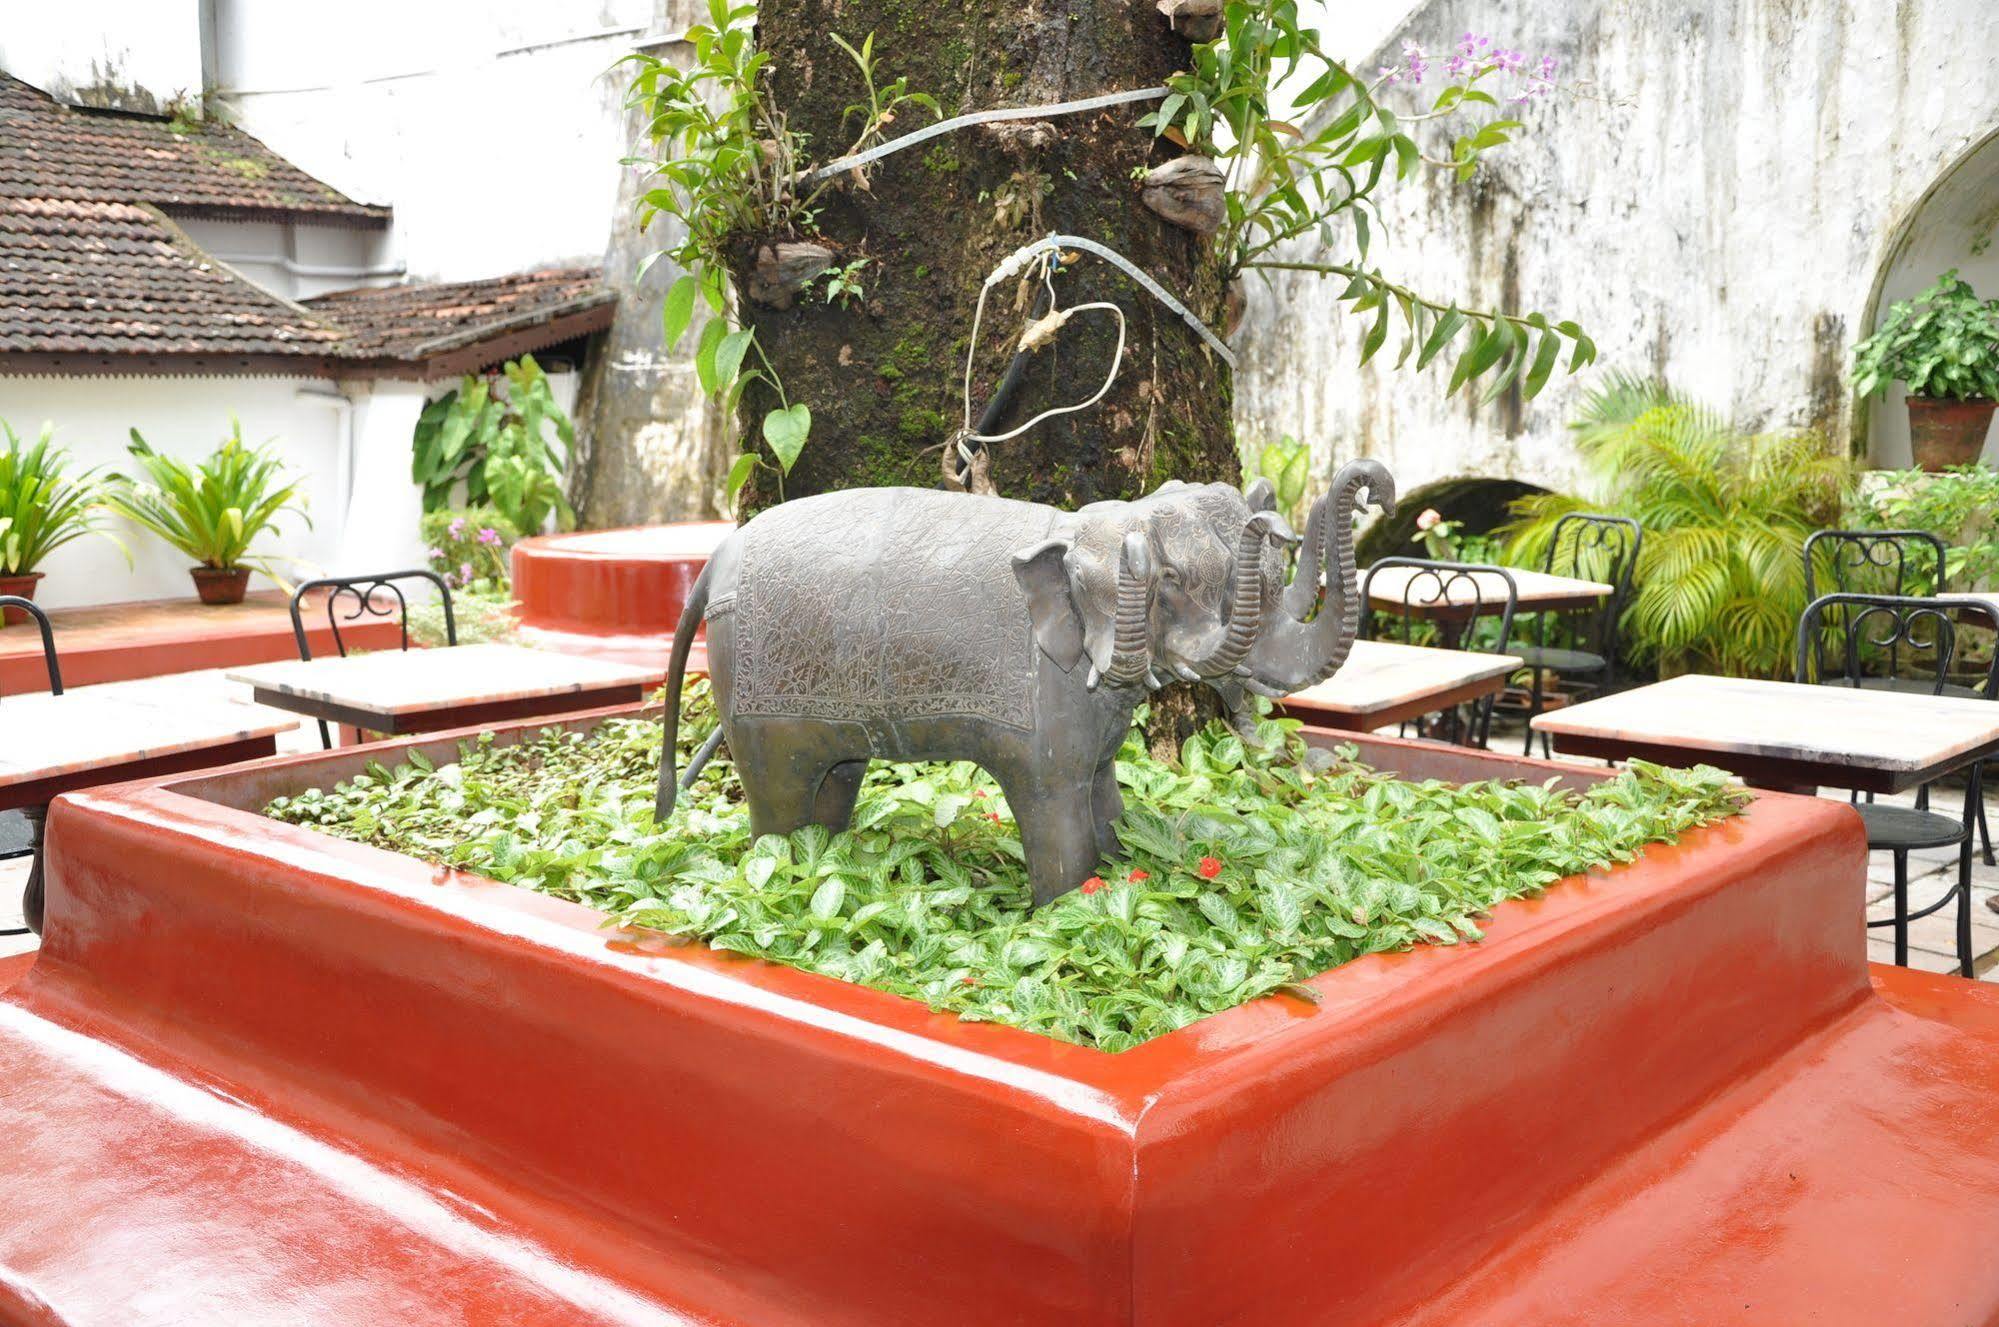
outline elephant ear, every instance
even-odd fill
[[[1015,578],[1026,593],[1034,638],[1039,648],[1065,672],[1073,669],[1083,655],[1084,629],[1067,560],[1072,544],[1066,539],[1052,538],[1013,556]]]

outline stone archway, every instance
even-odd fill
[[[1465,535],[1486,535],[1512,520],[1510,504],[1519,498],[1548,492],[1541,486],[1515,479],[1480,476],[1456,476],[1427,483],[1399,496],[1395,514],[1371,523],[1356,545],[1356,561],[1364,566],[1388,555],[1426,556],[1416,528],[1416,519],[1425,509],[1435,509],[1442,517],[1458,525]]]
[[[1994,130],[1945,169],[1901,219],[1877,272],[1861,326],[1863,335],[1872,331],[1889,304],[1918,295],[1943,272],[1954,267],[1983,297],[1999,297],[1999,129]],[[1855,401],[1854,436],[1857,451],[1881,467],[1905,467],[1911,464],[1904,392],[1898,384],[1881,397]],[[1999,459],[1999,426],[1995,426],[1984,453],[1987,462]]]

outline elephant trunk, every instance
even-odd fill
[[[1370,503],[1385,513],[1394,511],[1395,485],[1386,468],[1372,459],[1359,459],[1340,468],[1328,493],[1314,506],[1307,527],[1306,550],[1293,581],[1247,661],[1250,686],[1267,694],[1283,695],[1327,679],[1344,663],[1358,628],[1359,605],[1353,543],[1353,518],[1364,489]],[[1324,558],[1324,603],[1319,603],[1321,566],[1305,558],[1317,552]],[[1318,616],[1308,624],[1303,620],[1317,603]]]
[[[1262,624],[1265,588],[1262,565],[1266,541],[1295,542],[1295,538],[1275,511],[1259,511],[1248,520],[1239,535],[1230,591],[1230,618],[1223,640],[1207,657],[1192,666],[1201,678],[1212,679],[1233,675],[1241,667],[1257,640]]]
[[[1151,673],[1152,649],[1150,624],[1153,581],[1150,552],[1143,535],[1132,531],[1126,535],[1122,545],[1116,593],[1112,655],[1103,671],[1103,680],[1114,686],[1129,686],[1145,681]]]

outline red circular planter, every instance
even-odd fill
[[[523,636],[534,645],[665,668],[685,598],[713,549],[735,526],[729,522],[687,523],[542,536],[521,540],[512,550],[513,589]]]

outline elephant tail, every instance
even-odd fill
[[[708,602],[710,574],[714,564],[712,559],[702,570],[690,591],[676,630],[668,671],[663,719],[664,735],[655,812],[656,823],[663,825],[674,808],[679,787],[675,768],[681,696],[687,661]],[[721,729],[718,721],[715,732],[690,763],[687,778],[690,783],[705,764],[719,742]]]

